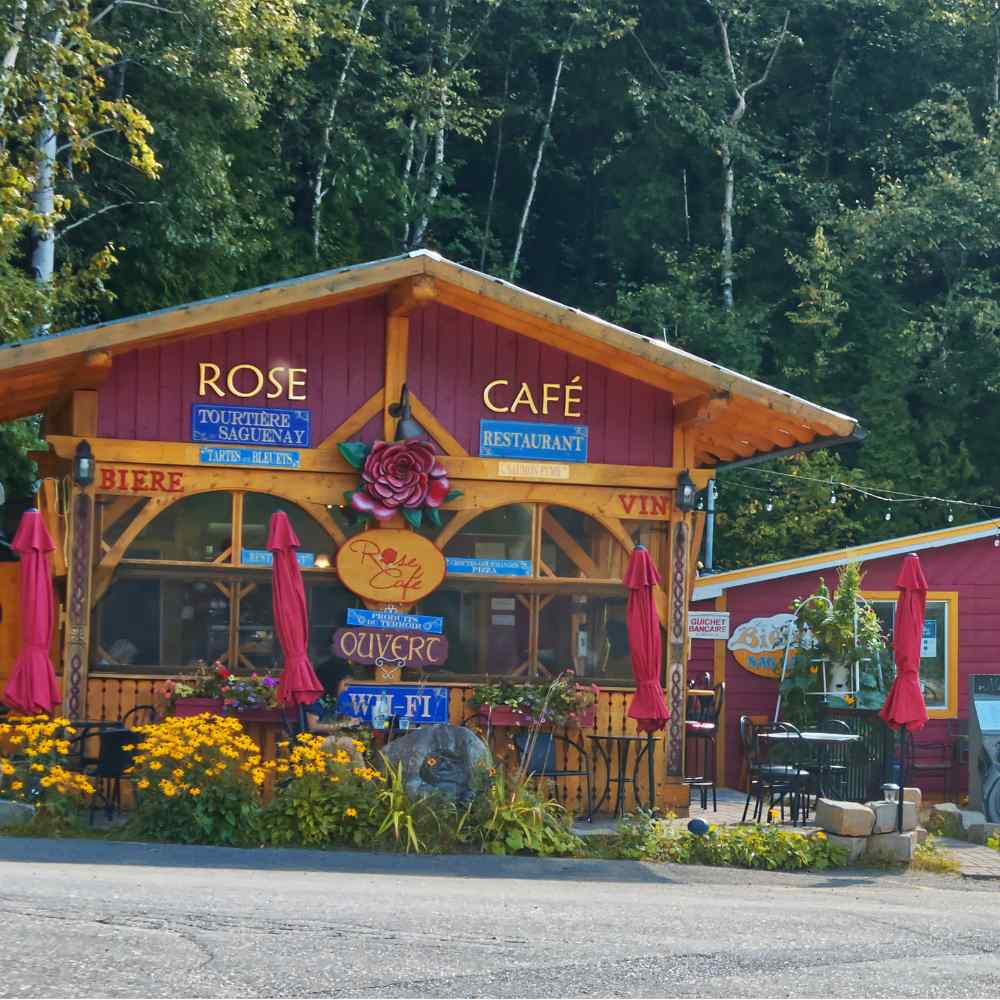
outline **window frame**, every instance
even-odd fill
[[[956,719],[958,715],[959,644],[958,591],[928,591],[926,596],[927,602],[936,602],[945,604],[944,628],[945,679],[946,703],[944,707],[935,708],[927,707],[929,719]],[[862,590],[861,597],[870,603],[891,603],[896,607],[899,597],[899,590],[883,591]]]

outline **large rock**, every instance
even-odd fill
[[[983,812],[973,810],[959,809],[959,815],[963,831],[967,832],[973,827],[985,824],[986,820]]]
[[[922,827],[918,826],[914,831],[917,844],[923,844],[928,840],[929,834],[928,830]]]
[[[828,834],[827,839],[830,844],[839,847],[846,849],[848,853],[848,863],[852,863],[860,859],[865,853],[867,846],[868,838],[864,837],[849,837],[832,834]]]
[[[978,844],[985,844],[989,838],[1000,836],[1000,823],[984,823],[971,823],[965,831],[969,841]]]
[[[962,810],[954,803],[946,802],[933,805],[927,825],[930,831],[952,837],[961,837],[963,833]]]
[[[30,821],[35,813],[35,809],[32,805],[6,800],[0,800],[0,826],[6,827],[18,825]]]
[[[437,725],[424,727],[392,741],[384,751],[386,759],[394,767],[402,762],[407,794],[414,798],[435,793],[442,794],[451,799],[461,802],[468,802],[475,795],[476,774],[491,766],[491,755],[484,742],[469,729],[451,725]]]
[[[920,788],[914,787],[907,787],[903,789],[904,794],[903,797],[905,802],[910,802],[914,803],[918,811],[922,804],[922,793]]]
[[[820,798],[817,803],[814,823],[829,834],[850,837],[865,837],[871,833],[875,822],[875,814],[867,806],[857,803],[837,801]]]
[[[871,859],[877,861],[896,863],[908,863],[912,860],[915,846],[917,842],[917,836],[915,832],[878,834],[868,837],[866,856]]]
[[[897,831],[898,809],[898,803],[886,800],[869,802],[866,805],[875,813],[875,821],[872,833],[877,834],[885,834]],[[913,802],[903,801],[902,832],[908,832],[915,829],[918,824],[917,807]]]

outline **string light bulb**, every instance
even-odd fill
[[[954,513],[952,507],[949,505],[947,509],[947,522],[950,524],[954,522]]]
[[[993,544],[995,548],[1000,548],[1000,528],[998,528],[996,534],[994,538]]]
[[[892,513],[891,508],[887,508],[884,515],[884,519],[887,523],[892,520]]]
[[[767,495],[765,506],[765,510],[769,513],[773,511],[774,505],[774,501],[775,497],[773,491],[769,491]]]
[[[829,501],[831,506],[838,504],[838,498],[835,486],[831,486]]]

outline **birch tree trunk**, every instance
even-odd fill
[[[24,32],[27,14],[27,0],[18,0],[15,7],[14,17],[11,27],[11,39],[5,51],[0,69],[0,122],[5,114],[7,100]]]
[[[319,258],[322,223],[322,204],[325,197],[336,185],[336,176],[332,178],[329,185],[324,185],[325,174],[331,150],[331,138],[336,118],[338,105],[357,47],[357,40],[364,15],[370,0],[362,0],[356,16],[351,40],[340,75],[334,90],[324,122],[321,134],[319,159],[317,163],[312,185],[313,191],[311,218],[313,251],[315,260]]]
[[[483,230],[479,267],[481,271],[485,269],[486,258],[491,229],[492,217],[498,180],[498,175],[502,152],[504,128],[504,118],[506,113],[509,94],[510,68],[513,48],[509,46],[505,70],[503,98],[501,112],[498,119],[497,136],[492,175]]]
[[[33,194],[33,207],[40,220],[32,231],[31,264],[35,280],[40,284],[49,284],[54,272],[55,248],[55,178],[57,159],[56,113],[49,95],[40,93],[38,97],[40,110],[37,142],[38,158],[35,186]],[[53,60],[62,40],[62,29],[58,28],[49,34],[47,41]]]
[[[735,175],[731,150],[728,143],[723,143],[721,148],[724,183],[723,207],[721,214],[722,241],[721,256],[721,280],[723,307],[728,312],[734,308],[734,255],[733,218],[735,199]]]
[[[555,72],[545,121],[539,139],[527,194],[518,227],[509,273],[509,280],[513,281],[516,274],[526,229],[536,191],[538,178],[543,159],[545,147],[550,136],[550,131],[557,99],[567,49],[572,31],[572,27],[560,52]]]

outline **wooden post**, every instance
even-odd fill
[[[725,770],[726,755],[725,751],[726,737],[726,703],[724,698],[716,729],[716,776],[717,784],[721,787],[728,787],[726,782],[727,776]],[[713,666],[713,681],[716,685],[726,681],[726,667],[727,639],[716,639],[713,644],[714,661]],[[715,610],[720,611],[727,611],[727,596],[725,592],[715,599]]]
[[[385,337],[385,369],[383,423],[383,436],[386,441],[393,441],[397,418],[389,414],[389,407],[399,401],[402,387],[406,380],[408,353],[409,317],[413,310],[437,297],[437,288],[434,279],[421,275],[402,282],[392,288],[387,297]]]

